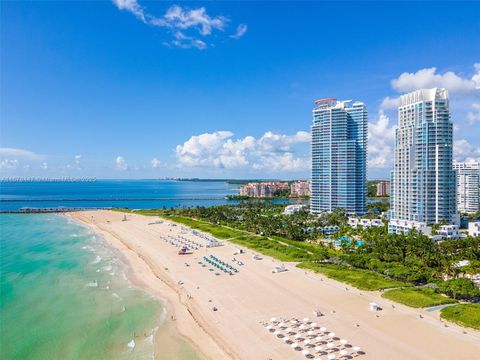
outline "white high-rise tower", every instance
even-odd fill
[[[436,88],[415,91],[401,96],[398,111],[398,126],[395,136],[394,165],[391,182],[391,204],[389,228],[389,232],[401,233],[415,228],[428,233],[428,225],[443,222],[458,224],[459,218],[456,209],[456,191],[455,174],[452,163],[453,127],[450,117],[447,89]]]

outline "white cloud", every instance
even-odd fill
[[[0,161],[0,169],[16,169],[19,165],[19,161],[15,159],[3,159],[1,160]]]
[[[174,40],[164,42],[163,44],[170,47],[190,48],[194,47],[200,49],[204,49],[208,47],[206,42],[197,38],[194,33],[204,37],[212,34],[214,30],[224,31],[230,20],[226,17],[222,16],[217,16],[213,17],[209,15],[204,7],[190,9],[184,8],[178,5],[173,5],[167,10],[163,16],[159,17],[147,13],[137,0],[112,0],[119,10],[124,10],[130,12],[138,19],[147,24],[157,27],[162,27],[171,30]],[[240,38],[247,30],[247,26],[242,24],[237,27],[236,38]],[[186,30],[190,34],[184,34]]]
[[[203,50],[207,48],[208,46],[204,41],[191,37],[187,36],[183,33],[179,31],[178,31],[174,33],[174,40],[164,42],[163,44],[170,47],[172,46],[186,49],[194,47],[198,49]]]
[[[48,170],[48,164],[45,162],[44,161],[41,165],[41,169],[46,170]]]
[[[446,72],[442,74],[437,73],[437,68],[435,67],[421,69],[414,73],[403,72],[398,78],[391,80],[392,88],[400,92],[409,92],[415,90],[424,88],[443,87],[453,93],[469,92],[477,90],[480,88],[480,68],[479,64],[474,64],[475,74],[470,78],[464,78],[451,71]]]
[[[159,168],[161,165],[161,161],[159,159],[155,158],[154,157],[151,161],[151,167],[154,168]]]
[[[247,136],[243,138],[234,139],[231,131],[218,131],[213,133],[207,133],[193,136],[181,145],[176,146],[177,159],[182,167],[210,167],[230,169],[250,166],[253,169],[263,169],[273,171],[294,171],[305,170],[310,167],[310,161],[308,156],[296,156],[294,146],[301,144],[306,144],[310,142],[310,134],[301,130],[293,135],[276,134],[272,132],[267,132],[258,139],[252,136]]]
[[[249,27],[245,24],[241,24],[237,26],[235,34],[230,35],[230,37],[238,40],[239,39],[247,32],[248,28]]]
[[[475,146],[470,144],[467,140],[464,139],[454,140],[453,149],[453,154],[454,160],[459,161],[466,161],[473,160],[480,161],[480,146]]]
[[[40,155],[28,150],[15,148],[8,148],[2,147],[4,148],[0,148],[0,157],[9,157],[20,158],[28,160],[40,160],[44,158],[44,156]]]
[[[144,22],[146,22],[146,20],[144,10],[138,3],[137,0],[112,0],[115,5],[121,10],[124,10],[128,11],[134,15],[140,20]]]
[[[74,160],[77,165],[79,165],[82,157],[82,155],[75,155]]]
[[[476,122],[479,122],[480,124],[480,103],[475,103],[471,105],[474,110],[467,113],[467,119],[470,124],[471,125],[472,125]]]
[[[369,123],[368,136],[369,134],[368,143],[368,166],[372,168],[388,168],[392,166],[393,160],[393,150],[395,135],[394,126],[389,126],[389,119],[382,110],[381,110],[375,123]]]
[[[116,168],[119,170],[124,171],[128,169],[128,165],[124,157],[122,156],[117,156],[117,157],[115,160]]]
[[[196,8],[198,9],[187,10],[177,5],[174,5],[169,8],[164,16],[164,20],[169,26],[185,30],[191,28],[198,28],[199,33],[202,35],[210,35],[213,29],[223,30],[229,20],[223,16],[213,17],[213,18],[208,15],[204,7]]]
[[[388,96],[382,100],[381,106],[380,104],[380,109],[384,110],[395,109],[398,107],[399,101],[399,97],[394,97],[392,98]]]

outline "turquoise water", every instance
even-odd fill
[[[62,216],[46,214],[27,215],[1,214],[0,219],[0,271],[0,358],[5,359],[151,359],[154,352],[154,334],[165,314],[161,304],[144,292],[132,287],[124,275],[125,266],[120,257],[87,229]]]

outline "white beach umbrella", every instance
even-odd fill
[[[362,349],[358,346],[354,346],[353,349],[355,352],[358,352]]]
[[[277,326],[282,327],[286,327],[286,324],[282,322]]]
[[[322,336],[318,336],[316,337],[315,338],[316,341],[320,341],[324,338]]]
[[[316,328],[318,326],[317,323],[314,322],[310,324],[312,326],[310,327]]]
[[[287,336],[283,338],[284,343],[285,342],[287,342],[291,339]]]
[[[302,321],[307,323],[310,322],[310,319],[306,317],[307,318],[302,319],[304,320]]]
[[[344,339],[341,339],[340,342],[343,346],[344,345],[348,344],[348,340]]]
[[[303,324],[299,326],[299,329],[303,330],[306,329],[306,326]]]
[[[329,342],[328,344],[327,342],[327,347],[330,348],[331,348],[335,347],[335,343],[333,342]]]
[[[307,333],[307,335],[311,336],[315,334],[315,332],[311,330],[310,329]]]
[[[306,350],[302,350],[302,354],[306,356],[309,355],[310,355],[310,351],[305,349]]]
[[[315,351],[319,352],[323,350],[323,347],[319,346],[316,346],[315,349]]]
[[[330,332],[328,335],[328,336],[333,338],[333,336],[334,338],[336,334],[334,332]]]
[[[294,336],[295,339],[301,338],[302,335],[301,334],[297,334],[295,335]]]
[[[346,350],[341,350],[340,353],[340,355],[345,356],[349,355],[348,354],[348,351]]]
[[[325,332],[327,331],[327,328],[326,327],[322,327],[321,326],[320,331]]]
[[[270,322],[276,322],[277,320],[277,318],[276,317],[272,317],[270,320]]]
[[[335,354],[328,354],[327,358],[330,360],[332,360],[336,359],[336,358]]]
[[[287,327],[285,331],[288,333],[291,333],[293,331],[292,328],[288,327],[288,329]]]
[[[266,327],[265,325],[265,329],[269,330],[273,328],[271,325],[267,325]]]
[[[293,349],[294,348],[298,347],[298,343],[293,343],[290,345]]]
[[[277,330],[272,334],[276,335],[280,334],[280,331]]]
[[[302,342],[305,344],[310,344],[311,342],[311,340],[307,339],[306,339]]]

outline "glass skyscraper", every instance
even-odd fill
[[[415,91],[401,96],[398,111],[398,125],[395,136],[394,165],[391,182],[391,203],[389,231],[398,233],[407,231],[413,228],[421,229],[431,224],[445,221],[450,224],[459,222],[456,207],[456,188],[455,173],[452,165],[453,125],[450,119],[448,96],[446,89],[440,88],[434,88]]]
[[[311,213],[319,213],[325,211],[330,212],[336,208],[344,208],[347,213],[361,215],[366,213],[367,184],[366,173],[368,115],[365,104],[360,102],[340,101],[333,99],[322,99],[315,102],[316,106],[313,111],[312,138],[311,150],[312,154],[312,178]]]

